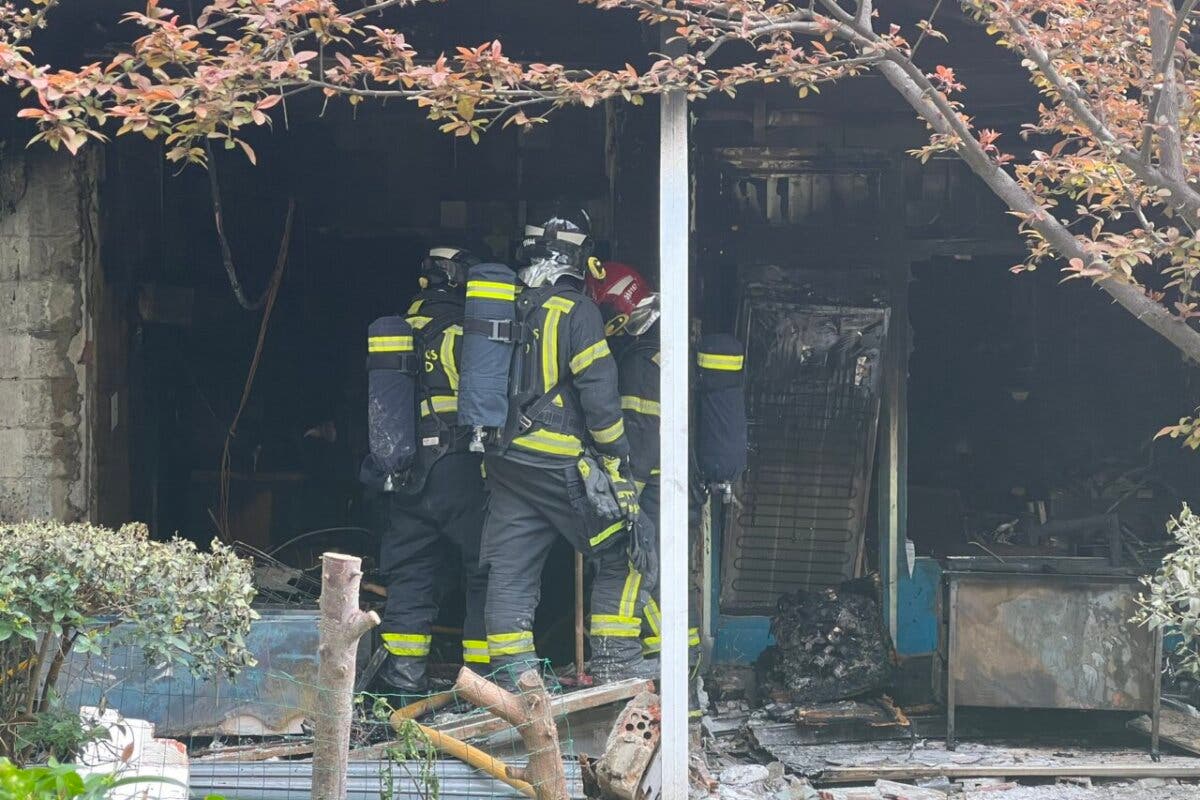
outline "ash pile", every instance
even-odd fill
[[[884,690],[892,680],[895,660],[891,639],[883,623],[876,580],[863,578],[818,591],[802,591],[782,596],[772,620],[772,633],[776,644],[764,651],[756,666],[761,695],[779,705],[801,705],[849,698]]]

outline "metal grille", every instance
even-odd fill
[[[812,305],[777,301],[776,295],[751,290],[742,307],[742,334],[747,346],[751,454],[740,503],[725,538],[722,577],[722,610],[747,613],[773,610],[781,593],[833,585],[855,576],[862,546],[878,415],[881,356],[887,332],[887,309]]]

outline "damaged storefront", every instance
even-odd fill
[[[72,204],[55,207],[42,185],[63,180],[60,157],[19,147],[15,130],[3,155],[4,184],[20,184],[0,225],[69,217],[81,243],[55,228],[52,242],[81,251],[76,270],[56,269],[45,231],[0,229],[23,249],[5,279],[22,298],[35,290],[72,293],[72,311],[15,303],[11,337],[46,332],[0,376],[23,384],[18,420],[27,428],[65,426],[72,447],[49,449],[24,436],[0,475],[0,520],[51,514],[111,524],[143,519],[155,538],[224,539],[254,563],[260,610],[249,645],[259,664],[232,683],[156,673],[134,650],[68,662],[62,693],[82,706],[112,706],[192,745],[193,772],[241,798],[303,796],[311,782],[312,733],[303,710],[315,705],[321,554],[336,550],[363,558],[362,607],[382,609],[388,592],[379,570],[379,521],[357,477],[368,443],[364,335],[373,318],[402,313],[430,245],[467,240],[498,262],[511,262],[533,205],[569,195],[590,213],[598,258],[634,265],[662,289],[678,353],[705,334],[732,334],[743,344],[748,467],[734,483],[709,487],[698,522],[687,525],[685,503],[665,516],[663,560],[678,629],[690,596],[704,649],[692,781],[725,796],[868,798],[929,798],[1018,782],[1200,778],[1189,707],[1200,703],[1197,687],[1159,670],[1170,643],[1134,622],[1139,577],[1155,571],[1169,542],[1166,524],[1196,492],[1195,457],[1152,435],[1191,403],[1197,375],[1172,349],[1083,283],[1064,285],[1050,271],[1009,275],[1025,248],[998,201],[956,159],[912,159],[928,135],[887,87],[869,76],[801,101],[793,91],[759,86],[690,106],[679,98],[558,110],[549,125],[492,131],[477,144],[443,135],[413,105],[328,106],[308,95],[290,101],[287,124],[252,138],[257,163],[218,152],[208,173],[166,164],[154,143],[119,139],[71,167]],[[413,10],[412,37],[429,47],[498,35],[525,59],[596,64],[636,58],[642,32],[627,19],[573,8],[504,11],[482,1],[448,33],[426,9]],[[552,550],[533,630],[538,650],[571,684],[588,586],[565,540]],[[570,756],[603,756],[614,717],[648,685],[629,681],[613,692],[586,687],[554,699]],[[982,121],[1015,135],[1038,96],[998,52],[964,66]],[[436,578],[440,603],[430,657],[433,677],[450,684],[462,662],[463,578],[449,547]],[[438,730],[507,757],[522,754],[519,736],[450,707],[424,720]],[[440,765],[448,796],[505,796],[502,784]],[[356,731],[351,757],[373,781],[391,732]],[[586,758],[567,775],[573,797],[594,786],[595,766]],[[269,296],[270,314],[248,313],[230,289],[231,272],[249,297]],[[363,639],[358,665],[379,665],[380,643]],[[954,47],[970,50],[982,35],[961,21]],[[664,406],[686,393],[685,368],[662,393]],[[547,37],[546,30],[576,30],[586,12],[589,36]],[[33,374],[43,367],[57,370],[51,386]]]

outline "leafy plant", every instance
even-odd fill
[[[180,782],[164,777],[136,776],[122,776],[118,773],[99,773],[81,776],[73,765],[60,763],[52,758],[48,764],[23,768],[0,756],[0,800],[104,800],[110,791],[125,786],[137,784],[162,783],[185,787]],[[204,800],[223,800],[215,796],[208,796]]]
[[[1155,575],[1141,578],[1148,591],[1138,597],[1140,610],[1133,620],[1155,629],[1180,635],[1181,641],[1176,650],[1178,661],[1176,667],[1180,672],[1200,679],[1200,519],[1186,504],[1179,515],[1168,523],[1168,528],[1179,547],[1164,557],[1162,565]]]
[[[380,772],[381,786],[381,800],[393,800],[396,768],[398,766],[426,800],[437,800],[440,796],[440,782],[435,770],[437,753],[429,737],[415,720],[402,720],[396,727],[394,744],[386,749],[384,762]],[[390,704],[382,698],[374,698],[371,710],[372,716],[382,724],[388,724],[393,710]],[[415,763],[416,775],[412,774]]]
[[[208,552],[199,552],[193,543],[180,540],[151,541],[146,526],[132,523],[116,531],[99,526],[39,521],[0,526],[0,753],[17,756],[19,740],[24,751],[39,744],[31,734],[39,730],[51,738],[39,743],[50,750],[65,744],[70,736],[61,717],[44,716],[51,708],[58,674],[71,651],[99,655],[118,645],[140,646],[149,664],[183,667],[201,678],[221,673],[232,675],[254,662],[244,642],[255,614],[250,605],[254,596],[250,565],[217,541]]]
[[[16,752],[30,752],[53,759],[66,760],[78,753],[84,745],[108,736],[107,729],[99,725],[85,726],[78,713],[63,707],[52,699],[48,708],[33,715],[29,723],[16,727],[14,731],[15,746]]]

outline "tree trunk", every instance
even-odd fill
[[[567,800],[566,779],[556,727],[549,696],[537,670],[528,670],[518,678],[519,695],[513,695],[464,667],[459,674],[455,688],[459,694],[473,704],[504,720],[517,729],[529,754],[528,765],[524,770],[509,768],[509,777],[526,781],[533,786],[537,800]]]
[[[312,795],[315,800],[343,800],[346,796],[346,778],[352,716],[357,644],[361,636],[381,622],[375,612],[362,612],[359,607],[361,558],[326,552],[323,556],[322,589],[320,600],[320,625],[317,705],[310,713],[314,726],[313,772]]]

